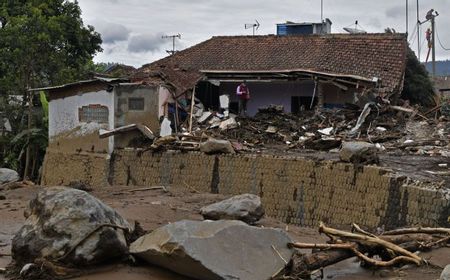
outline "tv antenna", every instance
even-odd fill
[[[354,26],[355,27],[350,27],[353,25],[351,25],[342,29],[346,30],[345,31],[351,34],[366,34],[367,32],[358,24],[358,20],[356,20]]]
[[[175,42],[176,44],[176,38],[181,39],[181,34],[176,34],[178,35],[165,35],[161,37],[164,39],[172,39],[172,43],[173,47],[172,50],[166,50],[167,53],[171,55],[175,54],[177,52],[176,49]]]
[[[255,19],[256,23],[252,24],[245,24],[245,29],[249,29],[252,28],[253,30],[253,36],[255,35],[255,31],[257,31],[259,29],[260,25],[260,23],[256,20]]]

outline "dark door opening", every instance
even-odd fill
[[[299,112],[312,110],[316,107],[317,103],[317,98],[314,98],[314,99],[313,103],[312,100],[312,96],[292,96],[291,99],[291,112],[294,113],[299,113]],[[311,103],[312,101],[312,106],[311,108]]]

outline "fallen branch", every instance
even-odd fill
[[[303,249],[318,249],[322,250],[339,249],[351,249],[355,247],[355,243],[331,244],[321,244],[301,243],[289,243],[288,246],[292,248]]]
[[[417,234],[421,233],[426,234],[449,234],[450,236],[450,229],[448,228],[423,228],[417,227],[419,228],[410,228],[400,229],[388,231],[383,233],[383,235],[394,235],[413,234]]]
[[[130,193],[139,192],[155,190],[163,190],[164,192],[168,192],[167,188],[164,186],[158,186],[156,187],[152,187],[142,188],[130,190],[128,192]]]
[[[410,257],[404,256],[399,256],[394,258],[389,261],[379,261],[368,257],[354,248],[350,249],[358,258],[371,265],[379,267],[387,267],[392,266],[399,263],[416,263],[416,259]]]
[[[351,240],[355,241],[356,240],[370,243],[378,245],[391,250],[397,254],[402,255],[408,257],[417,265],[422,265],[423,261],[420,257],[413,253],[404,249],[399,246],[384,240],[364,235],[361,235],[347,232],[326,227],[323,223],[320,223],[319,230],[320,233],[324,233],[341,237]]]

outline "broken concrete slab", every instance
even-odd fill
[[[278,129],[277,127],[273,126],[268,126],[268,127],[265,132],[268,133],[274,134],[277,133]]]
[[[152,264],[164,267],[177,273],[196,279],[208,280],[229,279],[264,280],[271,279],[273,275],[282,270],[292,257],[293,251],[286,245],[292,241],[287,234],[281,230],[268,228],[261,228],[250,226],[240,221],[189,221],[185,220],[170,224],[156,230],[132,243],[130,247],[130,252]]]
[[[235,119],[230,117],[230,118],[226,120],[221,122],[219,126],[220,130],[226,130],[230,129],[235,128],[239,125],[238,124]]]
[[[20,178],[19,174],[15,171],[11,169],[4,168],[0,168],[0,185],[8,183],[15,182],[20,180]]]
[[[235,152],[232,145],[230,141],[226,140],[220,140],[211,138],[207,140],[207,141],[200,144],[200,151],[209,154],[225,153],[226,154],[234,154]]]
[[[259,196],[251,194],[244,194],[240,195],[234,196],[226,200],[215,203],[205,207],[201,208],[200,212],[202,216],[206,219],[213,220],[240,220],[245,222],[249,224],[253,224],[260,220],[263,216],[265,212],[263,207]]]
[[[360,142],[354,141],[356,142],[344,142],[341,149],[339,153],[341,160],[345,162],[350,162],[356,164],[366,164],[379,163],[378,149],[377,149],[376,145],[366,142]]]
[[[203,123],[207,121],[211,116],[212,118],[212,113],[208,111],[207,112],[203,112],[202,116],[198,119],[198,123]]]
[[[12,257],[19,264],[32,263],[36,259],[41,258],[73,265],[95,264],[123,256],[128,252],[128,248],[125,235],[132,230],[131,226],[114,210],[86,192],[64,187],[52,187],[39,192],[31,202],[25,213],[26,220],[24,224],[12,240]]]

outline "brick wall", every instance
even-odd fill
[[[87,183],[93,186],[107,186],[107,181],[109,158],[108,154],[88,153],[79,153],[75,154],[62,152],[55,150],[47,149],[43,165],[41,185],[52,186],[67,185],[71,182],[76,181]]]
[[[292,224],[315,227],[320,220],[335,226],[349,225],[354,222],[371,228],[383,226],[390,228],[402,226],[449,226],[448,220],[450,204],[442,190],[432,188],[426,184],[419,184],[395,175],[387,170],[374,166],[356,168],[351,164],[328,161],[318,161],[300,158],[257,155],[232,155],[210,156],[198,152],[187,153],[173,152],[163,153],[141,152],[120,150],[113,154],[108,172],[108,180],[111,185],[123,185],[148,186],[159,185],[184,187],[203,192],[210,192],[230,195],[246,193],[253,193],[261,196],[267,215]],[[47,180],[53,178],[54,174],[46,174]]]

